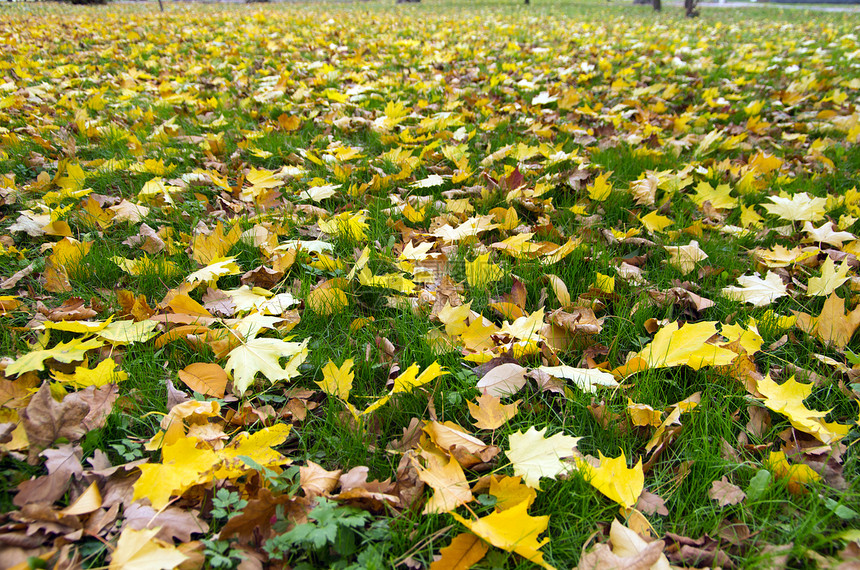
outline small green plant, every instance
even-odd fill
[[[213,508],[210,515],[217,520],[223,519],[228,520],[241,513],[242,509],[248,504],[246,500],[242,499],[238,492],[222,488],[217,491],[212,500]]]
[[[119,443],[109,444],[115,450],[117,454],[121,456],[125,461],[130,462],[144,457],[144,451],[141,443],[126,439],[124,439]]]
[[[270,539],[263,547],[272,559],[289,561],[296,570],[323,567],[347,570],[385,568],[384,553],[388,546],[385,542],[391,533],[385,520],[379,520],[367,527],[371,514],[354,507],[342,506],[331,500],[319,498],[317,506],[308,514],[309,522],[297,525],[291,529]],[[277,531],[285,530],[288,522],[281,520],[272,527]]]
[[[221,569],[225,570],[235,568],[242,559],[242,554],[239,550],[232,548],[234,542],[227,540],[209,540],[205,539],[201,541],[204,546],[204,555],[210,568]]]

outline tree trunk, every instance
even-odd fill
[[[699,16],[699,11],[695,8],[697,8],[697,0],[684,0],[685,10],[686,16],[690,18]]]
[[[662,7],[661,0],[652,0],[652,5],[654,10],[657,11],[661,11]]]

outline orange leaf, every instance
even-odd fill
[[[195,363],[186,367],[178,373],[180,380],[193,390],[201,394],[218,398],[222,398],[225,393],[228,376],[224,370],[220,365],[213,363]]]
[[[476,535],[469,533],[461,533],[455,537],[448,546],[440,550],[441,558],[433,562],[430,567],[430,570],[466,570],[483,558],[488,550],[488,546]]]

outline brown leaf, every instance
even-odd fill
[[[115,384],[107,384],[99,388],[92,386],[87,387],[83,390],[69,394],[64,398],[63,403],[67,403],[81,402],[85,404],[89,407],[89,411],[81,423],[87,432],[103,427],[107,419],[113,408],[113,405],[118,396],[119,387]]]
[[[319,465],[309,460],[307,466],[299,468],[300,472],[300,484],[307,497],[314,497],[320,495],[327,495],[335,490],[343,470],[328,471]]]
[[[295,524],[300,524],[307,521],[306,515],[311,508],[311,502],[308,498],[285,495],[274,496],[269,489],[261,488],[255,498],[251,499],[241,513],[228,520],[219,535],[221,539],[236,537],[243,543],[255,543],[255,536],[262,540],[272,535],[271,520],[276,513],[278,505],[282,505],[286,519]]]
[[[78,297],[73,297],[68,299],[60,306],[53,309],[39,309],[49,320],[55,322],[73,320],[87,320],[97,315],[96,311],[86,306],[84,300]]]
[[[275,270],[261,265],[256,268],[245,273],[241,277],[241,283],[245,285],[261,287],[265,289],[272,289],[284,276],[284,272]]]
[[[636,506],[636,508],[646,514],[650,515],[657,514],[665,516],[669,514],[664,501],[661,497],[646,490],[643,490],[638,499]]]
[[[768,410],[758,406],[749,406],[748,411],[750,418],[749,422],[746,424],[746,428],[750,434],[762,439],[766,433],[771,429],[771,418],[770,413]]]
[[[35,267],[35,263],[31,263],[31,264],[15,273],[10,277],[0,282],[0,289],[10,289],[14,287],[20,280],[30,275],[34,271]]]
[[[90,410],[89,404],[79,398],[71,398],[67,395],[68,401],[58,402],[51,395],[49,383],[45,381],[30,401],[26,409],[20,412],[30,446],[29,460],[33,462],[41,450],[47,447],[60,438],[65,438],[71,441],[77,441],[86,433],[87,429],[83,422]]]
[[[194,363],[186,367],[178,373],[180,380],[193,390],[203,395],[218,398],[223,398],[225,393],[228,376],[224,370],[220,365],[213,363]]]
[[[66,492],[72,480],[80,477],[84,471],[80,462],[83,453],[79,445],[65,444],[55,449],[46,449],[41,455],[46,458],[45,466],[48,471],[48,475],[41,476],[18,484],[18,493],[12,502],[17,506],[22,507],[27,504],[36,503],[42,503],[51,504],[60,499]]]
[[[124,514],[125,519],[123,528],[130,528],[136,530],[160,528],[157,538],[172,543],[176,540],[183,542],[191,541],[191,535],[197,533],[206,533],[209,529],[208,524],[198,518],[197,510],[185,510],[175,507],[169,507],[163,511],[157,512],[150,506],[136,502],[125,509]]]
[[[727,478],[723,476],[720,481],[713,481],[712,486],[708,493],[710,498],[718,501],[719,506],[725,506],[737,504],[743,501],[746,497],[745,493],[737,486],[728,482]]]

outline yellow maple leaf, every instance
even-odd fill
[[[851,426],[832,422],[825,422],[823,419],[830,411],[809,410],[804,403],[805,399],[811,395],[813,385],[796,382],[794,375],[781,385],[776,384],[768,375],[757,382],[757,390],[764,396],[763,402],[769,409],[786,416],[794,427],[817,438],[822,443],[829,444],[837,442],[846,436]]]
[[[501,267],[489,261],[489,252],[478,256],[474,261],[465,261],[465,267],[467,282],[471,288],[484,288],[489,284],[503,278],[505,274]]]
[[[578,459],[577,466],[589,482],[600,492],[623,507],[629,508],[635,505],[644,487],[644,475],[641,458],[633,468],[627,468],[627,462],[623,451],[618,458],[608,458],[598,451],[600,462],[599,467],[594,467],[584,460]]]
[[[789,464],[784,452],[775,452],[771,451],[765,462],[766,467],[772,471],[777,478],[785,479],[787,487],[790,493],[797,495],[804,494],[808,492],[806,485],[821,480],[821,476],[805,464]]]
[[[547,529],[549,521],[549,516],[533,517],[527,513],[528,505],[527,500],[523,502],[509,509],[500,512],[496,512],[476,520],[467,520],[454,512],[450,513],[455,519],[468,528],[475,534],[498,548],[519,554],[531,562],[548,570],[556,570],[544,560],[543,553],[538,550],[549,541],[549,537],[539,541],[537,537]]]
[[[448,546],[441,549],[439,559],[431,563],[430,570],[467,570],[483,558],[488,550],[487,546],[480,538],[473,534],[469,533],[462,533],[453,538]]]
[[[208,265],[192,273],[186,277],[186,281],[190,283],[207,282],[210,287],[214,287],[219,277],[230,275],[236,275],[240,273],[240,268],[235,262],[235,257],[229,257],[225,258],[216,258],[211,260]]]
[[[369,227],[366,222],[367,216],[364,211],[354,212],[350,211],[346,211],[338,214],[327,220],[318,220],[319,229],[328,234],[347,238],[357,241],[362,241],[367,238],[365,231]]]
[[[515,416],[518,410],[519,400],[511,404],[503,405],[500,398],[486,392],[476,399],[477,405],[471,402],[467,402],[470,413],[475,420],[474,425],[481,429],[487,429],[494,430],[501,426]]]
[[[352,369],[354,363],[353,359],[346,359],[339,368],[333,361],[329,360],[322,370],[324,376],[322,381],[315,382],[323,391],[332,396],[338,397],[343,400],[347,400],[352,387],[354,376]]]
[[[251,468],[244,458],[249,458],[252,462],[264,467],[274,467],[290,462],[283,455],[273,449],[283,443],[291,433],[291,424],[278,423],[250,435],[246,432],[240,433],[223,449],[216,452],[221,464],[213,474],[218,479],[241,477]]]
[[[69,363],[84,360],[88,351],[103,346],[104,342],[97,339],[86,339],[77,338],[70,341],[58,343],[54,348],[34,350],[17,359],[5,369],[5,375],[10,376],[32,371],[44,371],[44,362],[51,358],[60,362]]]
[[[448,373],[435,361],[418,375],[418,364],[413,363],[395,379],[391,394],[410,392],[415,388],[428,383],[434,379]]]
[[[860,306],[849,312],[845,313],[845,301],[834,292],[827,298],[819,316],[813,316],[806,313],[794,311],[797,327],[809,334],[813,335],[824,343],[840,348],[846,347],[860,324]]]
[[[837,270],[835,263],[832,258],[828,256],[822,265],[822,273],[820,277],[814,277],[810,278],[808,284],[807,295],[812,296],[828,296],[832,293],[840,286],[850,279],[848,273],[850,269],[847,258],[843,262]]]
[[[602,174],[596,177],[593,183],[586,188],[590,199],[597,201],[605,201],[609,196],[613,188],[612,184],[608,182],[608,178],[612,173],[611,171]]]
[[[694,270],[699,262],[703,261],[709,257],[704,251],[699,248],[698,241],[694,240],[685,246],[664,246],[664,249],[669,253],[670,259],[666,262],[675,267],[685,275]]]
[[[691,200],[699,207],[703,207],[705,201],[711,202],[712,207],[716,209],[732,209],[738,206],[738,201],[736,197],[731,196],[731,188],[726,184],[722,184],[714,188],[707,182],[702,181],[696,188],[696,193],[690,196]]]
[[[117,547],[111,555],[109,570],[169,570],[175,568],[187,560],[188,556],[184,554],[176,547],[156,538],[162,527],[156,527],[151,529],[135,530],[127,527],[122,532],[117,542]]]
[[[614,371],[626,375],[640,370],[687,365],[697,370],[705,366],[717,366],[729,364],[738,355],[729,349],[705,342],[717,333],[716,324],[713,320],[696,323],[688,323],[680,328],[678,322],[669,323],[657,331],[652,342],[647,345],[624,365]]]
[[[127,373],[121,370],[117,370],[117,363],[111,358],[107,358],[102,361],[94,368],[90,369],[85,366],[77,366],[73,374],[67,374],[59,372],[54,372],[52,376],[55,380],[68,383],[77,388],[81,389],[90,386],[100,387],[110,383],[117,383],[126,380],[128,377]]]
[[[647,230],[652,233],[659,233],[669,226],[674,224],[673,220],[665,216],[659,215],[655,209],[648,214],[639,218],[640,221]]]
[[[452,458],[443,464],[439,458],[428,454],[427,459],[428,467],[422,467],[413,457],[412,461],[418,472],[418,477],[436,491],[433,496],[428,500],[423,511],[424,514],[432,514],[448,512],[474,499],[462,468],[456,459]]]
[[[532,425],[527,432],[517,432],[510,435],[509,440],[509,450],[504,452],[513,465],[515,474],[523,477],[525,483],[529,486],[539,490],[539,482],[541,477],[548,477],[553,478],[569,469],[571,465],[563,463],[560,459],[574,456],[577,443],[581,438],[573,437],[558,433],[548,438],[544,437],[547,429],[537,430]]]
[[[142,474],[134,485],[133,502],[147,497],[155,510],[160,510],[167,506],[171,496],[179,496],[193,486],[211,480],[213,468],[221,461],[215,452],[207,449],[196,448],[197,438],[186,437],[178,440],[173,445],[167,445],[162,448],[162,463],[149,463],[138,466]]]
[[[491,475],[490,482],[489,494],[497,499],[497,501],[494,507],[497,512],[507,510],[516,506],[525,501],[527,508],[531,506],[536,499],[537,493],[535,489],[523,483],[521,476],[514,477],[504,476],[500,478]]]
[[[240,397],[249,387],[258,373],[264,375],[271,383],[292,378],[299,375],[298,368],[304,361],[308,354],[308,338],[301,342],[291,342],[270,338],[254,338],[234,349],[229,354],[225,370],[233,376],[233,389]],[[287,364],[282,367],[278,361],[282,358],[289,358]]]
[[[770,196],[769,198],[772,204],[763,204],[764,208],[771,214],[788,221],[803,221],[816,222],[824,218],[826,210],[826,199],[817,197],[811,197],[805,192],[801,192],[790,197],[784,196]]]

